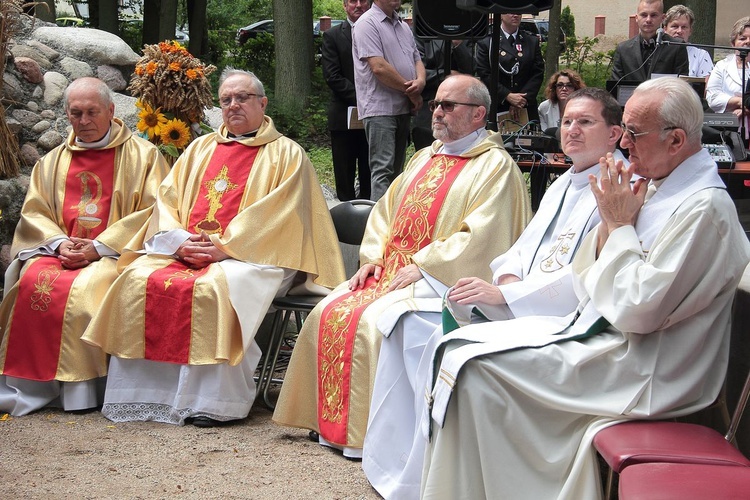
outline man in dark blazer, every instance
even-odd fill
[[[538,120],[537,95],[543,82],[545,67],[540,48],[540,39],[535,35],[519,29],[521,18],[521,14],[501,14],[501,31],[498,51],[499,71],[498,86],[495,93],[498,104],[498,112],[510,111],[512,116],[517,116],[522,108],[527,108],[530,120]],[[490,37],[488,36],[477,44],[476,67],[478,76],[490,89],[491,62]]]
[[[617,81],[621,79],[631,81],[642,82],[650,79],[652,74],[673,74],[689,75],[689,61],[686,47],[675,45],[656,45],[657,31],[661,26],[664,18],[664,8],[662,0],[640,0],[637,9],[636,20],[639,30],[639,34],[632,38],[618,44],[614,55],[611,80]],[[663,32],[662,41],[683,41],[678,38],[673,38]]]
[[[355,90],[352,54],[352,26],[370,6],[369,0],[342,0],[348,20],[324,32],[322,47],[322,67],[324,77],[332,92],[328,113],[328,127],[330,131],[333,162],[337,196],[341,202],[357,198],[370,199],[371,177],[368,156],[368,144],[364,129],[348,129],[348,108],[357,106]],[[359,194],[355,190],[355,180],[358,168]]]

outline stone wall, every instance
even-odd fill
[[[14,179],[0,180],[0,207],[2,214],[0,225],[0,271],[4,271],[9,262],[10,245],[27,189],[32,167],[42,156],[63,142],[71,128],[64,111],[62,99],[64,88],[78,77],[95,76],[103,80],[115,93],[115,114],[133,130],[138,120],[134,98],[125,94],[130,76],[139,57],[121,38],[107,32],[86,28],[65,28],[23,16],[21,32],[12,40],[4,75],[3,97],[8,125],[17,138],[20,148],[21,175]],[[221,111],[215,108],[207,113],[208,124],[216,128],[221,122]]]

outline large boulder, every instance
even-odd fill
[[[115,35],[101,30],[86,28],[41,27],[33,31],[32,38],[47,45],[58,48],[64,47],[68,55],[77,59],[90,61],[95,65],[107,64],[117,66],[133,65],[138,61],[139,57],[122,39]]]

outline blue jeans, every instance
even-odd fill
[[[376,201],[384,194],[392,182],[403,170],[405,155],[409,137],[410,114],[392,116],[377,116],[364,118],[363,122],[369,146],[369,161],[371,176],[371,200]]]

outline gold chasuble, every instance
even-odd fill
[[[156,270],[149,276],[146,287],[145,334],[145,359],[183,364],[189,364],[191,347],[196,348],[199,337],[193,342],[192,322],[194,287],[197,280],[207,274],[209,268],[193,269],[178,260],[164,268]],[[190,213],[188,225],[190,232],[222,235],[224,229],[238,213],[243,192],[259,148],[247,146],[235,142],[217,145],[200,183],[197,200]],[[229,348],[238,354],[243,351],[236,345]],[[239,356],[232,364],[239,361]]]
[[[167,173],[168,166],[152,145],[135,137],[115,118],[109,145],[101,149],[86,149],[76,146],[72,134],[65,144],[50,152],[34,168],[27,197],[15,235],[12,252],[15,257],[22,250],[32,250],[69,236],[98,240],[120,253],[124,248],[141,246],[144,225],[150,214],[158,186]],[[0,370],[4,375],[38,381],[82,381],[106,375],[106,357],[103,352],[81,342],[80,338],[107,289],[117,276],[115,259],[103,258],[81,269],[64,269],[56,256],[36,256],[24,262],[16,259],[9,270],[11,281],[0,310]],[[12,287],[15,269],[21,269],[20,278]]]
[[[385,292],[397,271],[408,264],[416,264],[423,273],[449,287],[463,276],[478,276],[490,281],[490,260],[507,250],[521,233],[531,215],[525,180],[504,149],[499,135],[491,134],[488,138],[460,156],[439,155],[432,147],[420,150],[373,209],[360,250],[360,264],[374,264],[384,267],[380,282],[370,278],[362,290],[350,292],[347,282],[343,283],[319,304],[306,320],[295,347],[273,419],[280,424],[317,430],[328,442],[344,447],[362,448],[382,335],[376,328],[376,321],[390,305],[414,298],[417,283],[392,292]]]
[[[276,131],[270,118],[266,117],[255,137],[237,141],[227,138],[226,128],[196,139],[178,160],[161,188],[146,236],[147,241],[174,230],[178,240],[168,252],[149,250],[147,255],[129,254],[120,260],[129,264],[112,286],[101,309],[82,338],[119,358],[148,360],[188,365],[239,364],[280,285],[282,272],[278,268],[301,271],[301,277],[330,288],[343,279],[343,265],[337,237],[314,169],[301,147]],[[189,234],[205,236],[231,258],[194,270],[171,255]]]
[[[352,348],[359,320],[365,308],[387,292],[388,287],[399,269],[410,263],[413,255],[431,241],[437,216],[441,209],[447,193],[460,170],[468,162],[467,158],[442,155],[436,155],[428,161],[411,183],[396,213],[395,221],[384,252],[384,268],[380,280],[376,281],[371,275],[364,288],[341,296],[326,306],[321,316],[319,329],[318,374],[318,410],[321,433],[334,443],[345,443],[348,415]]]

